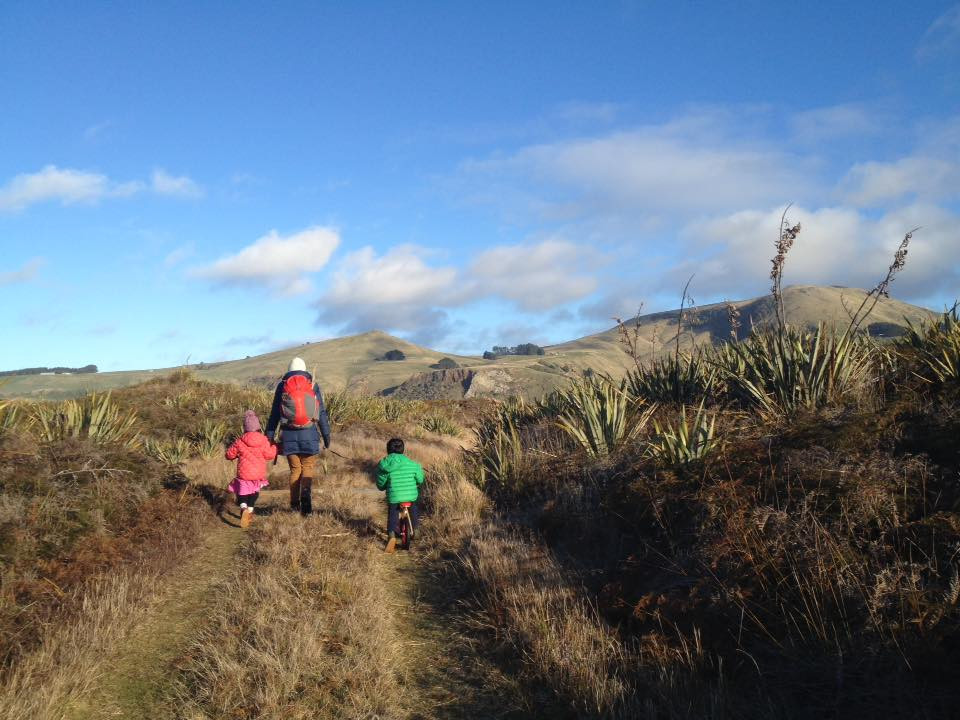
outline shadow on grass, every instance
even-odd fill
[[[557,697],[553,690],[531,676],[525,668],[514,647],[504,641],[494,628],[478,626],[474,589],[456,569],[455,552],[449,551],[437,555],[421,556],[414,546],[408,566],[398,571],[412,573],[416,591],[415,603],[424,605],[429,611],[414,611],[412,615],[417,636],[441,636],[440,642],[452,648],[414,678],[420,694],[427,699],[442,700],[435,696],[437,685],[453,685],[461,691],[454,700],[447,698],[416,718],[439,718],[447,720],[484,717],[509,719],[532,718],[549,718],[553,720],[572,720],[579,715]]]

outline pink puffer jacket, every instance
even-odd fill
[[[236,476],[227,489],[231,491],[243,495],[257,493],[261,487],[268,485],[266,462],[272,460],[277,457],[277,447],[269,441],[261,431],[243,433],[228,449],[225,456],[229,460],[238,459]]]

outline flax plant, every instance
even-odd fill
[[[731,363],[724,368],[730,387],[766,413],[778,416],[791,416],[802,410],[812,410],[826,406],[865,387],[872,375],[873,345],[869,339],[847,334],[838,335],[821,323],[815,332],[786,327],[780,333],[756,332],[743,342],[732,344],[716,356],[719,361]]]
[[[915,352],[919,362],[919,372],[914,373],[927,381],[941,384],[951,381],[955,382],[960,380],[960,320],[956,303],[953,308],[943,314],[938,322],[917,328],[910,325],[908,333],[900,343],[901,348],[911,349]]]
[[[627,371],[627,386],[631,395],[635,398],[653,402],[682,404],[701,401],[712,393],[719,373],[715,364],[710,362],[709,355],[703,351],[697,350],[690,354],[682,353],[678,356],[672,355],[655,360],[648,366]]]
[[[193,444],[188,439],[179,437],[174,440],[168,441],[160,441],[149,438],[145,442],[145,448],[148,454],[161,462],[172,466],[176,466],[185,461],[190,455],[194,448]]]
[[[673,465],[683,465],[703,458],[717,447],[718,442],[715,436],[715,427],[716,415],[705,412],[702,401],[688,424],[687,406],[682,406],[676,423],[667,423],[662,426],[654,420],[654,437],[648,447],[648,452],[660,461]]]
[[[217,422],[207,417],[201,424],[194,436],[194,443],[197,450],[201,456],[208,459],[217,456],[223,449],[224,440],[227,434],[227,427],[225,422]]]
[[[110,391],[100,396],[95,393],[76,400],[68,400],[53,404],[39,404],[34,407],[32,420],[40,438],[48,442],[70,438],[87,438],[99,444],[115,443],[130,448],[138,447],[141,443],[137,416],[133,413],[122,415],[119,407],[111,399]]]
[[[502,415],[495,415],[481,422],[475,431],[476,437],[476,447],[471,453],[478,472],[478,483],[480,487],[493,487],[515,491],[520,489],[526,480],[526,468],[523,445],[518,428],[514,421]]]
[[[559,417],[557,425],[580,445],[592,457],[608,456],[624,443],[634,438],[643,430],[657,404],[652,404],[641,410],[641,401],[633,400],[627,390],[627,379],[615,383],[612,379],[592,377],[575,382],[563,393],[568,408]]]

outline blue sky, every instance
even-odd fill
[[[610,327],[610,316],[673,307],[688,275],[697,302],[764,294],[780,212],[787,202],[803,229],[788,263],[786,282],[870,286],[880,278],[904,232],[920,224],[894,296],[938,308],[960,294],[960,5],[953,3],[400,2],[314,3],[74,3],[6,0],[0,10],[0,368],[96,363],[102,370],[146,368],[239,357],[376,327],[448,351],[478,352],[495,344],[560,341]]]

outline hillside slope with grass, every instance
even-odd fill
[[[115,393],[56,402],[0,402],[0,716],[14,720],[99,717],[210,718],[500,717],[799,720],[828,717],[953,718],[960,699],[955,679],[960,669],[960,445],[960,319],[953,311],[889,344],[862,336],[779,326],[739,341],[633,369],[622,379],[586,375],[538,401],[481,399],[427,401],[336,392],[328,396],[336,454],[324,455],[311,518],[288,511],[283,465],[274,466],[252,530],[244,532],[226,488],[234,468],[221,457],[247,407],[264,415],[272,397],[265,388],[205,382],[182,370]],[[374,486],[376,464],[393,436],[407,438],[407,453],[426,467],[422,525],[408,554],[386,555],[383,496]]]
[[[534,399],[552,391],[588,370],[620,377],[633,363],[619,339],[619,330],[615,327],[601,333],[547,347],[545,356],[502,356],[493,361],[435,351],[378,331],[302,345],[249,358],[191,367],[198,377],[206,380],[271,386],[283,374],[293,353],[302,357],[327,391],[345,388],[367,394],[396,392],[407,399],[430,399],[521,395]],[[0,397],[29,397],[55,399],[144,382],[163,370],[80,375],[35,375],[6,378],[0,385]],[[855,311],[866,295],[862,289],[795,285],[784,290],[784,305],[789,323],[803,327],[814,327],[821,321],[841,328],[848,323],[845,306]],[[727,304],[716,304],[686,310],[681,346],[717,344],[731,337]],[[640,356],[647,359],[669,351],[676,337],[678,310],[649,314],[624,322],[638,334]],[[871,315],[867,329],[872,335],[887,338],[901,334],[909,324],[918,324],[936,316],[932,311],[892,299],[882,299]],[[765,327],[773,318],[773,305],[769,296],[731,303],[739,313],[739,337],[744,337],[752,326]],[[446,356],[461,366],[454,370],[437,370],[433,366]],[[404,360],[381,359],[391,350],[403,352]]]

